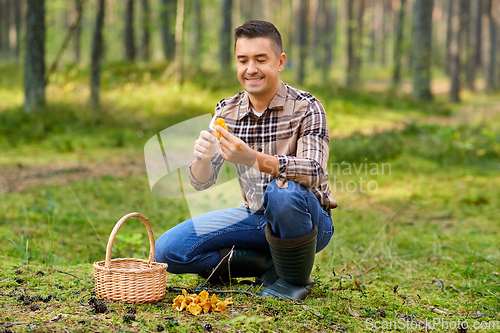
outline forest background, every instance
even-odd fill
[[[0,0],[0,259],[0,325],[6,331],[129,331],[326,332],[433,330],[437,332],[496,331],[500,329],[499,223],[500,186],[500,112],[499,0],[271,0],[72,0]],[[330,185],[340,207],[331,213],[336,231],[329,246],[318,254],[313,273],[317,284],[306,300],[297,302],[258,298],[259,287],[248,289],[239,283],[209,288],[222,294],[233,289],[235,304],[222,313],[197,316],[177,312],[170,305],[180,288],[197,288],[205,281],[195,275],[167,275],[167,296],[158,304],[137,306],[134,321],[124,321],[125,304],[109,303],[107,313],[97,314],[88,303],[92,288],[92,263],[104,259],[107,239],[118,218],[135,210],[148,217],[156,237],[191,216],[186,200],[158,198],[151,193],[144,163],[144,143],[164,129],[197,116],[212,112],[217,102],[240,91],[232,52],[234,28],[251,18],[273,21],[282,34],[288,64],[281,79],[316,96],[326,108],[331,138],[329,167]],[[139,221],[129,220],[120,230],[113,249],[113,257],[147,258],[149,249],[146,233]],[[206,199],[207,209],[226,202],[222,197]]]

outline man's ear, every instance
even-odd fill
[[[285,66],[286,58],[286,54],[284,53],[282,53],[279,58],[278,61],[279,59],[279,72],[283,71],[283,70]]]

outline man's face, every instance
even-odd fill
[[[235,53],[237,64],[238,79],[243,88],[251,95],[257,98],[266,98],[275,94],[279,86],[279,73],[283,70],[286,58],[284,53],[278,56],[276,53],[277,48],[269,38],[263,37],[255,38],[240,38],[236,40]]]

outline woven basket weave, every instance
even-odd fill
[[[106,260],[93,263],[94,270],[95,288],[97,297],[103,299],[128,303],[143,304],[156,302],[160,300],[165,296],[166,286],[166,274],[167,264],[155,262],[155,242],[153,233],[147,219],[139,213],[130,213],[121,218],[116,224],[109,238],[106,251]],[[136,217],[142,220],[148,232],[150,245],[150,249],[149,260],[136,259],[132,258],[115,259],[111,259],[112,246],[116,235],[119,229],[124,222],[131,217]]]

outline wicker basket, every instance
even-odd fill
[[[93,263],[94,271],[96,296],[103,299],[128,303],[133,303],[140,304],[157,302],[164,297],[166,289],[166,274],[167,264],[159,263],[155,263],[155,242],[153,233],[147,219],[139,213],[130,213],[121,218],[116,224],[109,238],[106,251],[106,260]],[[149,261],[140,259],[129,258],[119,259],[111,259],[111,255],[114,239],[119,229],[124,222],[131,217],[136,217],[142,220],[148,232],[150,245]]]

